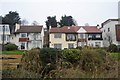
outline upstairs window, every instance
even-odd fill
[[[98,34],[97,33],[96,38],[100,38],[101,36],[102,35]]]
[[[61,38],[61,33],[55,33],[54,36],[54,38]]]
[[[66,40],[69,41],[75,41],[76,39],[76,38],[75,34],[66,34]]]
[[[21,38],[23,38],[27,37],[27,33],[21,33]]]

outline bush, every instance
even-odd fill
[[[23,55],[21,61],[21,65],[22,69],[32,72],[40,73],[39,72],[41,71],[42,67],[39,54],[40,54],[40,50],[38,49],[33,49],[27,52],[27,53]]]
[[[83,48],[81,53],[82,53],[80,57],[80,65],[83,70],[88,71],[94,71],[94,70],[102,65],[104,61],[102,57],[103,57],[102,54],[98,53],[101,51],[97,52],[95,49]]]
[[[43,67],[45,72],[48,73],[50,73],[48,72],[54,69],[56,69],[57,61],[60,55],[61,55],[59,51],[59,50],[52,48],[44,48],[40,50],[40,55],[39,53],[42,64]]]
[[[111,44],[108,48],[109,51],[112,52],[117,52],[118,49],[116,45],[115,44]]]
[[[66,62],[67,61],[73,64],[74,63],[78,62],[80,59],[80,50],[78,49],[65,49],[64,48],[63,52],[62,56],[63,54],[63,58]]]
[[[16,45],[11,43],[8,43],[4,46],[5,50],[10,51],[17,50],[18,49],[18,45],[17,47]]]

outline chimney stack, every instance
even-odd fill
[[[20,24],[17,24],[16,22],[15,27],[15,33],[19,28],[20,30]]]

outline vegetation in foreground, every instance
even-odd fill
[[[120,63],[119,53],[113,53],[107,52],[103,49],[94,49],[89,47],[85,47],[81,49],[72,49],[58,50],[50,48],[37,49],[33,49],[29,51],[25,54],[23,56],[21,60],[21,62],[18,69],[16,70],[3,70],[3,79],[4,77],[15,78],[118,78],[120,74],[118,74],[119,69],[117,68],[119,67],[118,63]],[[119,55],[116,55],[117,54]]]

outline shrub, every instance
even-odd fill
[[[9,51],[16,50],[18,49],[18,45],[17,47],[16,45],[11,43],[8,43],[4,46],[5,50]]]
[[[115,44],[111,44],[108,48],[109,51],[112,52],[117,52],[118,49],[116,45]]]
[[[88,71],[93,71],[97,68],[103,64],[104,60],[103,60],[101,55],[100,54],[100,53],[93,49],[85,48],[83,48],[81,53],[80,60],[80,65],[83,70]]]
[[[38,49],[33,49],[27,52],[27,53],[22,56],[21,63],[21,67],[25,70],[32,72],[40,73],[38,72],[40,72],[42,67],[39,54],[40,54],[40,50]]]
[[[60,55],[61,55],[59,51],[59,50],[52,48],[44,48],[40,50],[40,55],[39,53],[42,64],[43,68],[44,66],[45,72],[49,73],[48,72],[54,69],[56,69],[57,61]]]
[[[78,49],[65,49],[64,48],[63,52],[62,56],[63,54],[63,58],[66,62],[67,61],[73,64],[74,63],[78,62],[80,59],[80,50]]]

